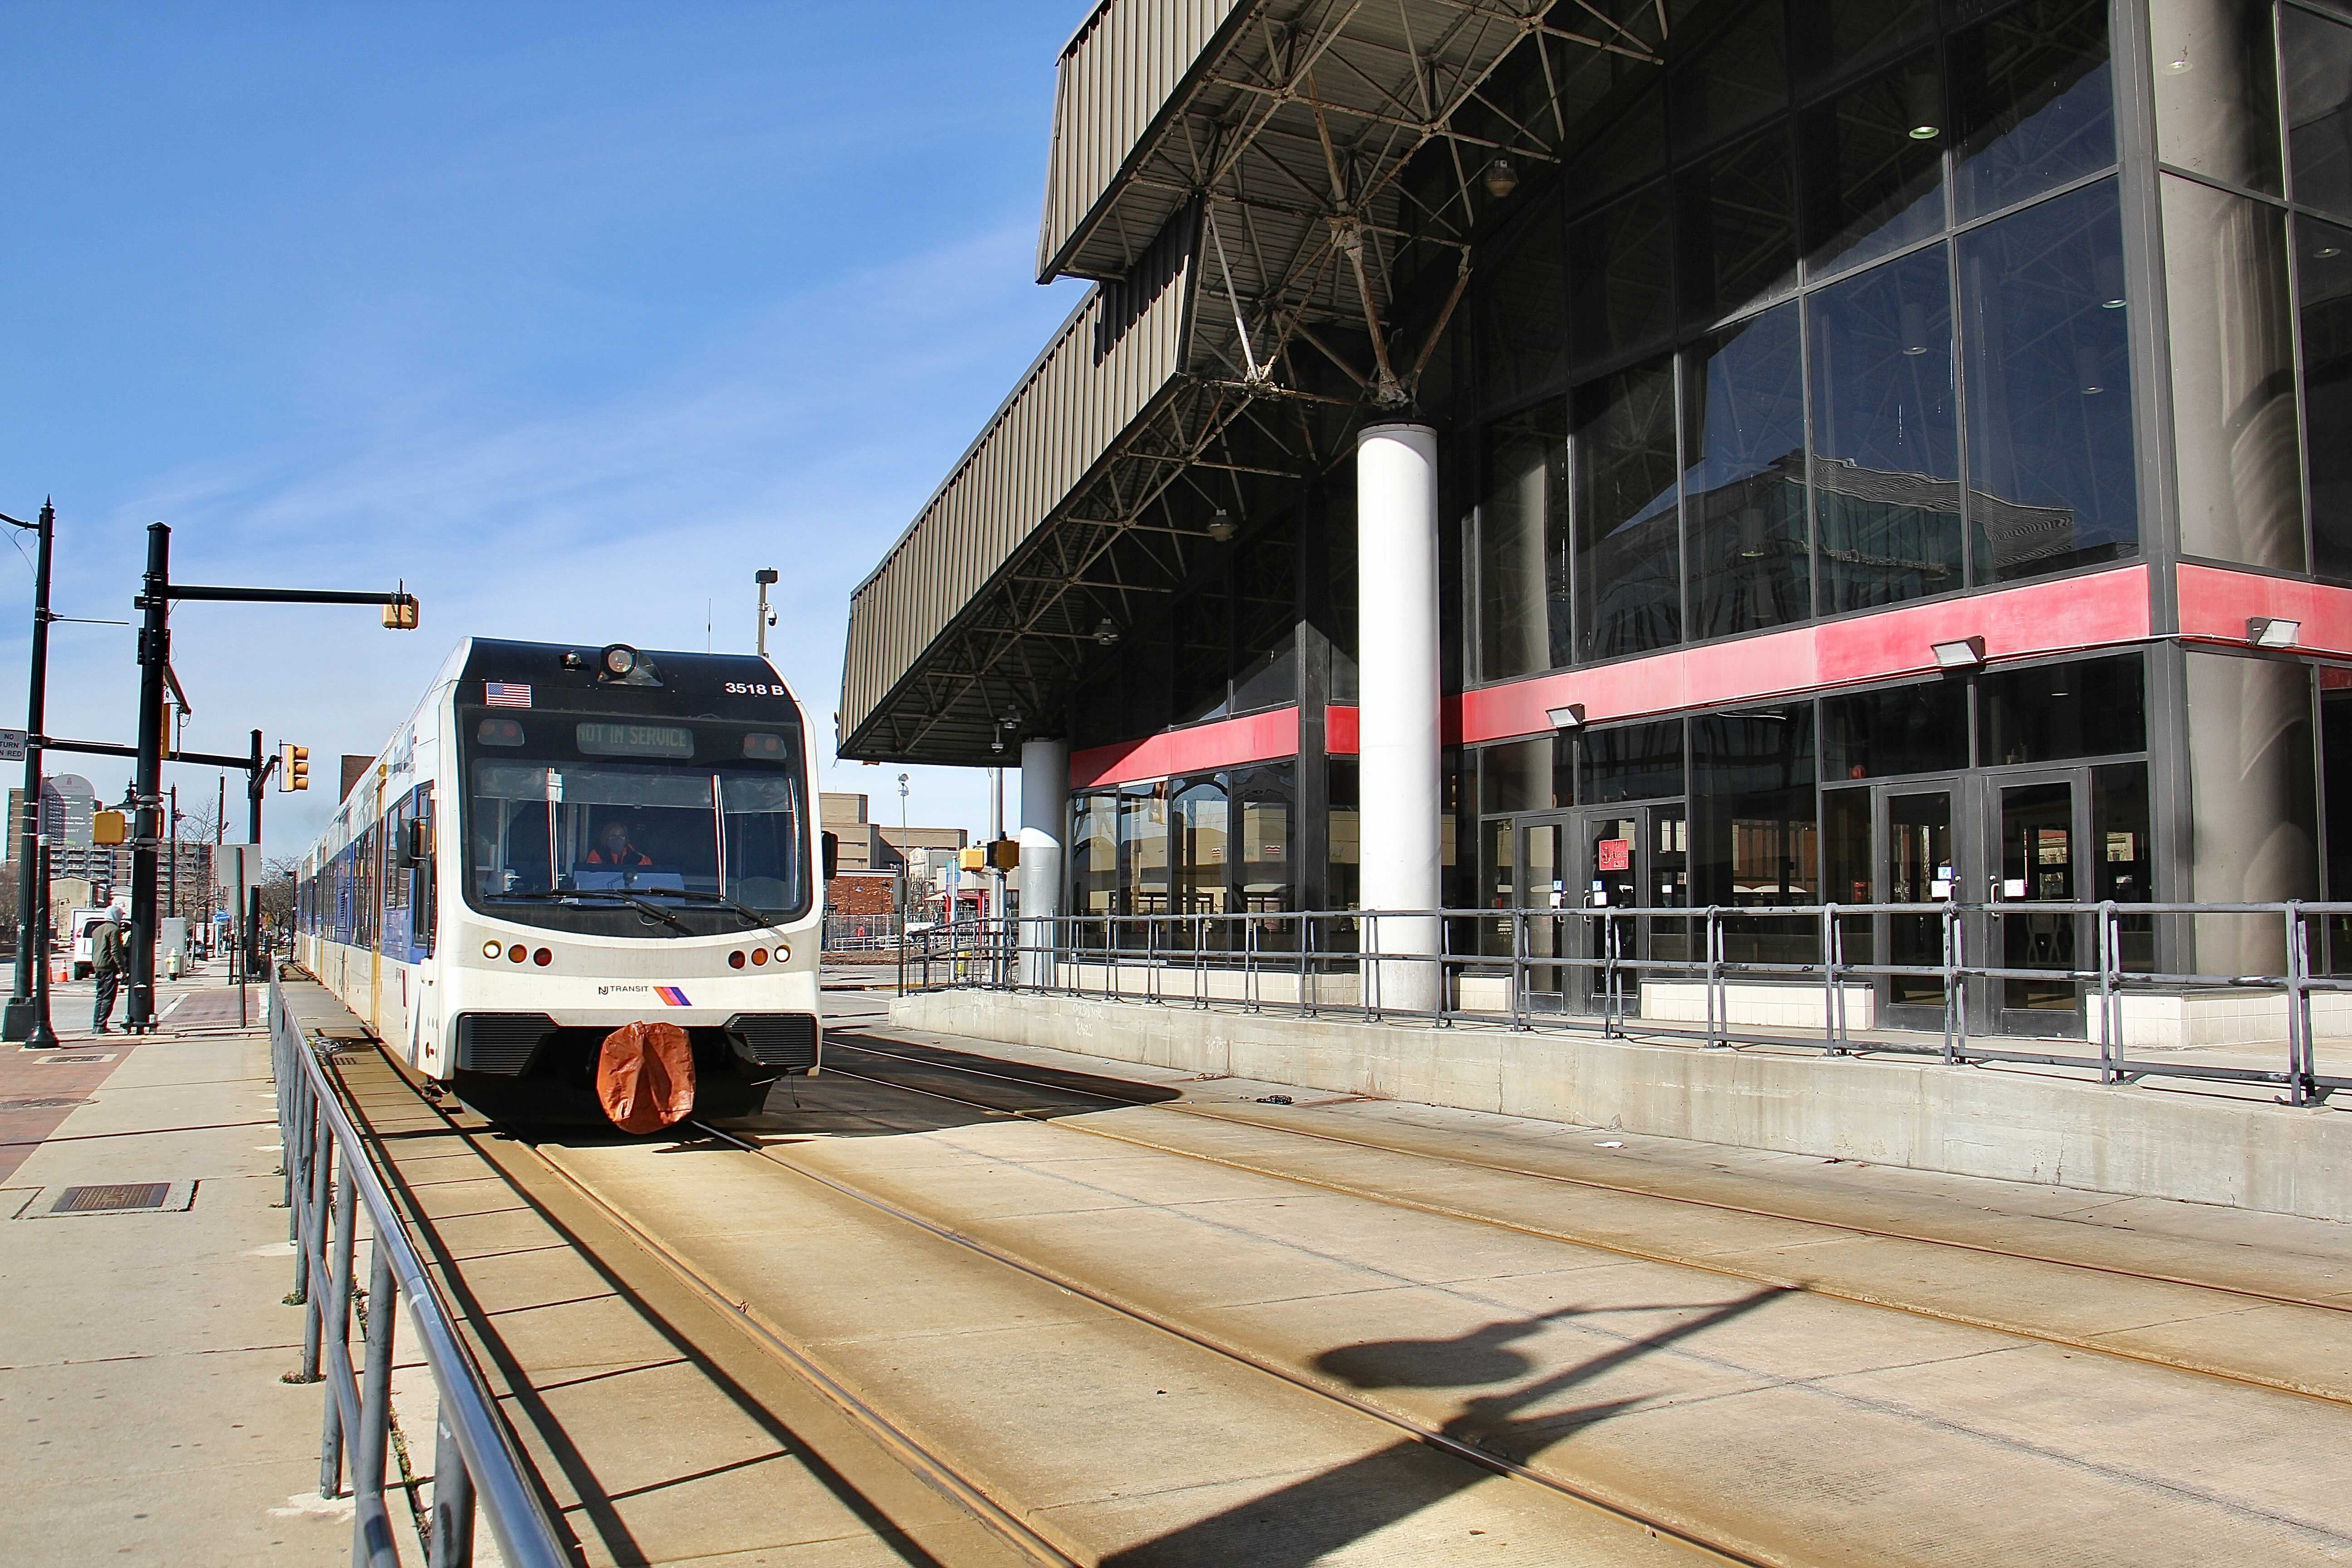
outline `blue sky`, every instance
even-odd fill
[[[60,509],[55,606],[61,615],[129,619],[149,521],[171,523],[177,580],[375,588],[404,578],[424,601],[421,632],[385,633],[369,611],[184,605],[174,614],[174,661],[194,703],[188,748],[242,752],[249,729],[310,745],[324,787],[268,801],[268,852],[298,851],[332,808],[335,753],[375,751],[458,637],[471,634],[700,649],[715,600],[715,647],[751,647],[754,568],[782,572],[772,650],[830,745],[847,599],[1078,297],[1031,281],[1056,55],[1086,0],[870,5],[17,5],[0,14],[0,44],[14,65],[5,159],[9,241],[0,252],[6,374],[0,377],[0,511],[29,519],[47,493]],[[52,633],[51,733],[130,740],[136,673],[128,628],[60,626]],[[31,569],[0,555],[0,712],[21,723]],[[982,774],[915,769],[913,819],[984,826]],[[896,769],[827,765],[824,787],[866,790],[894,821]],[[119,796],[127,763],[52,761]],[[214,793],[210,772],[173,769],[184,798]]]

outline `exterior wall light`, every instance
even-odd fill
[[[1986,656],[1986,640],[1980,636],[1973,636],[1962,639],[1934,643],[1930,648],[1938,668],[1950,670],[1973,668],[1983,665]]]
[[[2269,648],[2292,648],[2298,646],[2300,638],[2300,622],[2296,620],[2267,617],[2250,617],[2247,623],[2247,638],[2255,647]]]
[[[1548,710],[1546,717],[1555,729],[1561,730],[1577,728],[1583,724],[1585,716],[1585,706],[1580,703],[1572,703]]]
[[[1507,158],[1499,156],[1490,162],[1483,172],[1482,182],[1492,198],[1499,200],[1510,195],[1517,187],[1518,177]]]

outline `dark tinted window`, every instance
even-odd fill
[[[1753,5],[1720,37],[1673,77],[1671,87],[1675,137],[1680,146],[1700,145],[1750,123],[1784,106],[1787,100],[1786,30],[1779,0]]]
[[[2290,5],[2281,8],[2281,54],[2284,64],[2284,85],[2288,131],[2289,174],[2294,200],[2352,219],[2352,26],[2322,18]]]
[[[2110,180],[2032,206],[1961,237],[1958,245],[1964,341],[1967,344],[1971,508],[1977,581],[2003,581],[2110,560],[2136,552],[2137,538],[2126,313],[2121,303],[2122,249],[2115,184]]]
[[[1958,489],[1953,342],[1946,253],[1939,247],[1909,256],[1814,294],[1811,300],[1814,473],[1824,613],[1839,613],[1960,588],[1964,581]]]
[[[1685,360],[1685,512],[1690,554],[1692,637],[1703,638],[1757,629],[1806,617],[1811,610],[1803,456],[1803,396],[1801,344],[1796,306],[1780,307],[1703,345]]]
[[[2117,657],[1989,674],[1979,682],[1979,760],[1985,765],[2045,762],[2146,750],[2147,742],[2142,655],[2135,653]]]
[[[1958,210],[1963,218],[1999,209],[2113,163],[2116,158],[2112,81],[2106,36],[2107,0],[2035,0],[1953,37],[1949,52]]]
[[[1824,774],[1832,782],[1961,769],[1969,764],[1967,686],[1960,679],[1932,682],[1824,700],[1822,707]]]
[[[1807,110],[1800,121],[1802,181],[1806,195],[1805,244],[1807,265],[1817,273],[1866,262],[1936,232],[1944,226],[1942,132],[1944,109],[1935,55],[1923,53]]]
[[[1581,781],[1577,797],[1583,804],[1606,804],[1625,800],[1679,795],[1684,792],[1683,726],[1679,720],[1588,731],[1580,735]]]
[[[2336,432],[2334,439],[2315,439],[2310,445],[2310,485],[2315,567],[2323,575],[2352,580],[2352,440],[2345,434],[2352,431],[2352,231],[2305,217],[2296,218],[2295,264],[2300,283],[2305,413],[2312,432]]]
[[[1795,281],[1795,205],[1790,139],[1784,125],[1777,127],[1685,169],[1677,180],[1681,248],[1680,283],[1685,320],[1700,322],[1713,321],[1789,289]]]
[[[1764,906],[1811,903],[1817,888],[1817,843],[1811,704],[1748,713],[1707,716],[1691,721],[1691,871],[1694,903]]]
[[[1572,577],[1575,585],[1578,653],[1584,659],[1605,658],[1669,646],[1680,639],[1680,557],[1676,498],[1676,449],[1673,365],[1664,359],[1582,388],[1575,399],[1574,469],[1577,476]]]
[[[1675,323],[1670,201],[1664,186],[1650,189],[1575,225],[1570,231],[1570,284],[1574,352],[1580,362],[1605,360],[1665,336]]]

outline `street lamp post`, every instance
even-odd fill
[[[127,1029],[134,1033],[151,1032],[154,1025],[154,963],[156,935],[157,850],[161,843],[161,769],[163,762],[163,700],[169,654],[169,612],[173,601],[325,605],[373,605],[384,606],[383,624],[389,629],[415,629],[418,622],[417,601],[402,587],[391,593],[173,584],[169,572],[170,527],[160,521],[150,524],[146,571],[135,606],[144,613],[137,647],[142,687],[134,792],[137,823],[132,837],[132,924],[137,934],[132,945]],[[259,810],[257,797],[250,815],[257,830]],[[257,735],[252,766],[260,765]],[[242,758],[229,765],[247,766]]]
[[[779,581],[780,574],[775,568],[756,570],[755,582],[758,586],[758,618],[756,635],[757,654],[764,659],[767,653],[767,631],[774,622],[774,616],[768,604],[768,588]]]
[[[49,601],[55,513],[53,504],[46,500],[37,522],[28,524],[12,517],[0,517],[14,527],[36,532],[37,544],[24,767],[24,824],[19,843],[17,946],[11,994],[0,1021],[0,1038],[22,1042],[31,1048],[53,1048],[58,1042],[47,1018],[47,895],[45,841],[40,830],[40,800]]]

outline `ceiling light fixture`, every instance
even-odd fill
[[[1935,643],[1931,647],[1931,652],[1937,667],[1948,670],[1971,668],[1983,665],[1986,656],[1986,639],[1980,636],[1972,636],[1966,638]]]
[[[1507,196],[1517,188],[1518,178],[1507,157],[1497,156],[1487,164],[1482,174],[1482,181],[1491,197],[1499,200]]]
[[[1214,512],[1207,527],[1208,535],[1213,542],[1225,542],[1233,539],[1236,531],[1236,526],[1224,508],[1219,507]]]
[[[1097,645],[1107,647],[1114,646],[1119,640],[1120,630],[1111,617],[1105,616],[1099,619],[1091,636]]]
[[[1904,91],[1906,112],[1909,138],[1921,141],[1933,140],[1940,134],[1940,106],[1937,82],[1932,76],[1915,76],[1906,80]]]

